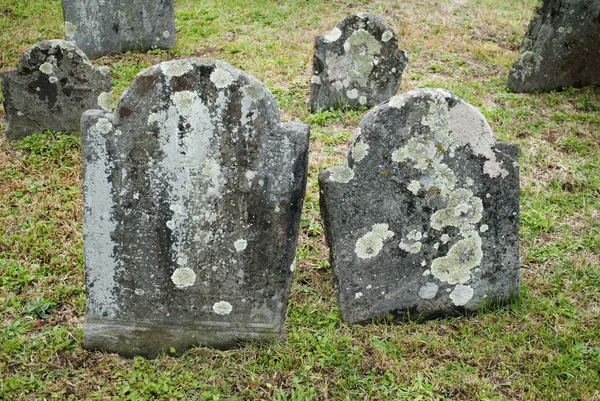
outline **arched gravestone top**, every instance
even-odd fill
[[[392,98],[366,115],[353,137],[345,165],[331,168],[320,174],[321,208],[340,311],[345,322],[362,323],[392,315],[397,317],[428,318],[474,311],[484,304],[506,301],[519,294],[518,224],[519,220],[519,184],[516,145],[495,143],[489,126],[479,111],[449,92],[438,89],[418,89]]]
[[[408,61],[406,53],[398,48],[397,38],[393,29],[380,16],[364,13],[360,13],[346,17],[327,35],[316,36],[313,60],[313,74],[311,78],[311,96],[308,104],[312,111],[343,107],[357,108],[362,106],[371,107],[389,99],[396,94],[401,82],[402,73]]]
[[[565,87],[580,87],[600,83],[600,2],[596,0],[543,0],[541,6],[537,8],[521,44],[521,53],[510,71],[507,84],[508,88],[515,92],[548,91]]]
[[[112,106],[111,80],[109,67],[94,67],[83,52],[71,43],[60,40],[47,40],[38,43],[26,50],[21,57],[15,70],[0,74],[6,117],[6,134],[9,139],[20,139],[30,134],[42,132],[46,130],[69,132],[78,131],[81,116],[85,110],[101,107],[110,110]]]
[[[90,111],[82,117],[82,145],[84,176],[84,248],[87,294],[84,346],[89,349],[101,349],[127,356],[136,355],[154,356],[172,347],[181,351],[198,344],[227,349],[243,340],[276,338],[281,336],[293,270],[298,228],[306,181],[309,129],[305,124],[282,123],[273,96],[261,82],[225,63],[208,59],[192,58],[166,62],[141,72],[122,96],[114,113]]]
[[[148,50],[153,48],[170,49],[174,47],[175,35],[174,4],[172,0],[62,0],[62,5],[64,20],[65,39],[78,45],[90,58],[97,58],[115,52],[124,52],[130,50]]]

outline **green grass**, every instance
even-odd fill
[[[13,143],[4,139],[3,112],[0,107],[0,399],[233,400],[600,400],[600,88],[586,88],[536,94],[512,94],[503,87],[536,0],[351,1],[176,0],[177,41],[175,50],[113,55],[94,62],[111,67],[116,99],[142,69],[168,59],[187,56],[220,58],[264,81],[275,96],[284,119],[307,122],[312,125],[308,191],[302,217],[297,266],[286,323],[287,340],[271,345],[252,344],[227,352],[198,347],[180,356],[164,355],[155,360],[127,359],[81,349],[85,297],[82,264],[80,142],[78,136],[47,132]],[[342,323],[337,310],[319,213],[317,175],[322,169],[342,162],[350,135],[366,111],[327,111],[310,115],[307,110],[314,35],[327,32],[350,12],[367,11],[383,15],[398,33],[400,46],[410,53],[400,92],[420,87],[440,87],[450,90],[481,109],[500,140],[520,144],[522,287],[520,301],[507,308],[486,311],[470,317],[416,323],[351,326]],[[19,55],[36,41],[61,36],[62,20],[59,0],[0,0],[0,72],[15,68]]]

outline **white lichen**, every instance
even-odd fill
[[[352,158],[354,162],[360,162],[365,158],[368,153],[369,145],[361,141],[356,141],[352,147],[351,150]]]
[[[321,80],[319,76],[317,75],[312,75],[311,79],[311,83],[319,85],[321,84]]]
[[[388,30],[382,34],[382,40],[383,42],[387,42],[391,39],[392,39],[394,35],[392,31]]]
[[[220,302],[215,303],[212,308],[215,313],[221,315],[227,315],[231,313],[233,308],[231,304],[228,302],[222,301],[218,301]]]
[[[177,91],[172,96],[172,101],[180,115],[188,117],[192,115],[194,101],[197,96],[194,92],[188,91]]]
[[[185,74],[193,69],[193,65],[189,61],[183,60],[175,60],[173,61],[164,62],[161,64],[161,68],[165,76],[169,77],[169,78],[181,76]]]
[[[360,299],[363,295],[363,293],[361,292],[357,292],[355,295],[355,299]]]
[[[56,83],[58,80],[58,78],[54,76],[50,76],[49,78],[49,82],[52,83]]]
[[[295,257],[290,267],[290,271],[293,272],[295,271],[297,262],[296,258]]]
[[[371,231],[367,233],[362,237],[357,240],[355,247],[355,252],[358,257],[362,259],[368,259],[377,256],[382,249],[384,241],[394,236],[393,232],[389,230],[388,224],[374,224]]]
[[[112,130],[113,126],[111,122],[106,118],[101,118],[96,122],[95,126],[101,134],[106,134]]]
[[[489,227],[487,224],[484,224],[480,226],[480,232],[483,233],[488,231]]]
[[[98,106],[104,110],[107,111],[111,111],[113,107],[113,95],[112,91],[108,92],[102,92],[98,97]]]
[[[400,109],[406,104],[406,97],[402,95],[397,95],[393,97],[388,101],[388,106]]]
[[[407,185],[407,189],[412,193],[415,195],[417,195],[421,189],[421,184],[420,182],[415,180],[411,180],[411,182]]]
[[[194,271],[187,267],[180,267],[175,270],[172,275],[171,278],[172,281],[178,289],[183,289],[191,286],[195,284],[196,279],[196,275]]]
[[[246,239],[239,239],[234,242],[234,246],[237,252],[241,252],[245,250],[246,249],[248,244]]]
[[[171,35],[169,31],[164,31],[163,34],[162,34],[165,39],[169,38]]]
[[[472,230],[472,226],[481,220],[483,213],[483,204],[481,199],[473,195],[472,191],[460,188],[450,193],[448,203],[446,208],[436,211],[430,218],[432,228],[436,230],[441,230],[446,227],[456,227],[463,231]]]
[[[483,255],[481,237],[474,235],[459,241],[453,245],[446,256],[435,259],[432,263],[431,268],[432,275],[442,281],[451,284],[462,284],[466,282],[470,279],[470,270],[480,265]]]
[[[330,179],[335,182],[342,183],[347,183],[351,181],[354,177],[354,171],[346,165],[341,166],[334,166],[329,169],[330,173]]]
[[[473,288],[467,285],[457,284],[449,296],[455,306],[461,306],[465,305],[468,301],[472,299],[474,292]]]
[[[234,79],[233,75],[224,69],[219,68],[215,68],[210,76],[211,83],[212,81],[216,87],[220,89],[224,89],[233,83]]]
[[[357,98],[359,94],[357,89],[352,89],[348,91],[347,90],[346,94],[349,99],[355,99]]]
[[[337,27],[335,27],[329,34],[324,36],[325,41],[330,42],[334,42],[338,40],[341,36],[342,35],[342,31]]]
[[[53,64],[49,62],[44,62],[39,68],[40,71],[45,74],[51,74],[53,70]]]
[[[65,21],[64,25],[64,29],[65,35],[67,39],[72,38],[77,32],[77,26],[71,23],[72,22]]]
[[[437,294],[439,289],[438,285],[432,282],[427,282],[427,283],[419,288],[418,292],[418,296],[422,299],[430,300],[435,298]]]

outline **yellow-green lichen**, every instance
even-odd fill
[[[454,244],[446,256],[435,259],[432,263],[431,268],[431,272],[433,276],[442,281],[452,284],[462,284],[466,282],[470,279],[470,270],[480,265],[483,255],[481,238],[477,235],[473,235]]]

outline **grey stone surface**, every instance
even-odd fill
[[[259,81],[225,63],[208,59],[189,58],[163,63],[139,73],[121,98],[114,113],[87,111],[82,118],[82,148],[84,175],[84,252],[87,295],[84,347],[118,353],[125,356],[140,355],[151,357],[172,347],[180,352],[196,344],[226,349],[248,339],[266,340],[281,337],[293,271],[298,228],[307,174],[309,127],[303,124],[282,123],[272,94]]]
[[[61,40],[49,40],[37,43],[26,51],[21,57],[15,70],[0,74],[6,118],[6,136],[10,139],[20,139],[28,135],[46,130],[69,132],[78,130],[81,116],[85,110],[101,107],[109,110],[112,106],[112,99],[110,71],[108,67],[95,67],[81,51],[72,44]]]
[[[148,50],[153,48],[166,49],[173,48],[175,39],[174,18],[174,7],[173,0],[62,0],[63,13],[65,24],[64,28],[66,40],[74,42],[80,48],[91,58],[97,58],[111,53],[132,50]]]
[[[543,0],[541,5],[536,11],[522,42],[520,55],[510,71],[507,86],[514,92],[548,91],[565,87],[580,87],[600,83],[600,0]]]
[[[480,112],[451,93],[440,89],[420,89],[396,96],[368,113],[353,136],[345,165],[334,167],[322,172],[319,178],[322,213],[340,311],[344,322],[363,323],[393,316],[398,319],[448,316],[472,312],[483,305],[503,303],[519,294],[519,182],[516,145],[494,142],[491,129]]]
[[[311,111],[344,107],[357,108],[361,106],[371,107],[389,99],[396,94],[401,82],[402,73],[408,61],[406,53],[398,48],[397,37],[392,28],[379,16],[363,13],[346,17],[327,35],[316,36],[313,60],[313,74],[311,78],[311,94],[309,104]]]

